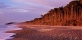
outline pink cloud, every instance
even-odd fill
[[[28,3],[34,5],[32,4],[36,5],[34,4],[38,5],[37,4],[46,6],[53,7],[57,7],[64,6],[71,1],[73,0],[11,0],[18,3]]]

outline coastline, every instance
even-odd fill
[[[62,26],[58,27],[52,26],[54,27],[46,26],[40,26],[34,25],[36,26],[32,25],[29,25],[25,27],[24,26],[24,24],[23,27],[21,25],[18,26],[21,26],[21,29],[22,28],[24,29],[20,30],[8,31],[6,32],[9,33],[13,33],[17,34],[11,37],[15,37],[11,40],[59,40],[57,39],[61,40],[59,39],[68,40],[69,39],[74,40],[72,39],[82,40],[81,36],[82,38],[82,36],[81,32],[82,34],[82,29],[79,29],[79,25],[77,28],[71,27],[60,27]],[[45,30],[46,30],[46,31],[45,32]]]

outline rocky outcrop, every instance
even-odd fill
[[[80,0],[80,4],[82,4],[82,0]]]
[[[8,22],[10,23],[5,23],[5,25],[9,25],[17,23],[15,22]]]
[[[82,0],[78,1],[72,1],[64,7],[61,7],[52,9],[47,13],[40,18],[35,18],[34,20],[25,22],[24,23],[38,25],[48,25],[61,26],[82,26]]]

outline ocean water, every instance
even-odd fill
[[[17,30],[21,30],[23,28],[18,28],[17,25],[0,25],[0,40],[2,40],[13,39],[9,36],[15,35],[15,33],[5,33],[6,31]]]

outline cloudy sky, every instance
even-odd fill
[[[19,22],[28,20],[32,20],[32,19],[40,17],[40,15],[42,15],[46,13],[51,9],[58,7],[64,6],[70,2],[72,0],[0,0],[0,24],[3,24],[7,22]]]

